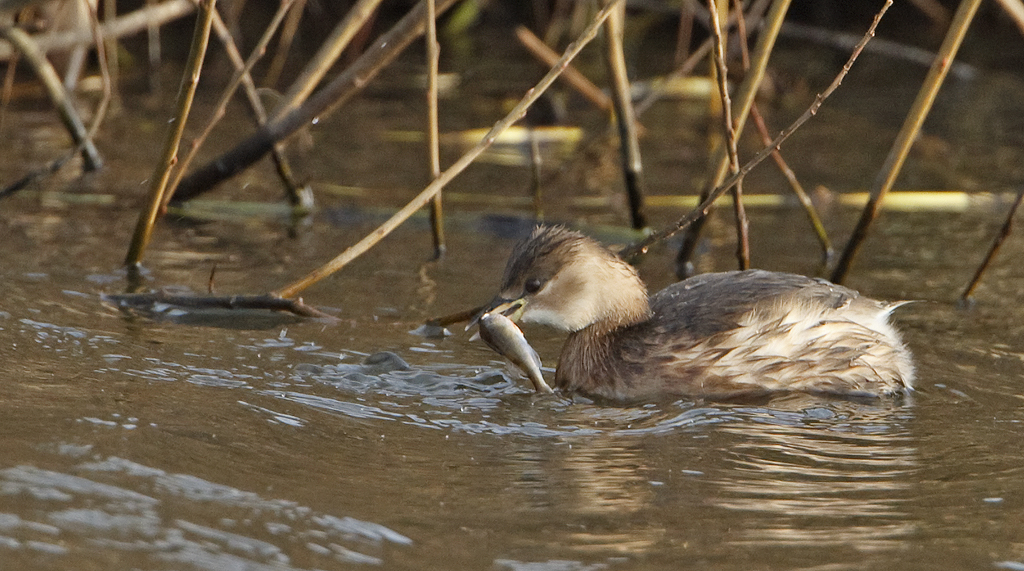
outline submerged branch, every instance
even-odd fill
[[[198,295],[177,295],[164,292],[112,294],[103,295],[103,299],[120,307],[148,309],[160,305],[165,305],[188,309],[202,310],[207,309],[250,310],[254,309],[286,312],[301,317],[334,319],[334,317],[304,303],[302,299],[288,299],[267,295],[202,296]]]

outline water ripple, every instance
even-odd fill
[[[327,513],[289,501],[265,498],[256,493],[215,483],[187,474],[174,474],[115,457],[84,463],[72,469],[80,475],[23,466],[0,470],[0,494],[11,497],[24,496],[33,498],[33,509],[25,513],[0,513],[0,559],[5,559],[4,551],[20,552],[23,561],[32,561],[31,553],[47,553],[50,566],[60,567],[59,557],[66,556],[80,566],[85,561],[106,561],[111,550],[147,554],[155,561],[169,562],[203,570],[248,569],[282,571],[307,568],[294,565],[296,557],[304,561],[338,561],[346,563],[383,564],[385,545],[410,546],[414,540],[381,524]],[[213,518],[193,509],[189,518],[171,517],[173,503],[212,504]],[[146,495],[129,488],[152,490]]]

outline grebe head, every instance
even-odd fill
[[[612,328],[641,321],[650,316],[646,288],[633,267],[593,240],[577,232],[560,227],[538,226],[529,237],[514,248],[505,270],[499,295],[488,307],[488,311],[502,313],[514,320],[544,324],[571,332],[599,323]]]

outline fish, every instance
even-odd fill
[[[509,360],[527,375],[538,393],[552,393],[553,391],[544,379],[541,370],[542,363],[537,353],[529,344],[519,327],[508,317],[500,313],[485,313],[478,318],[480,337],[489,347]]]

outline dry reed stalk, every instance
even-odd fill
[[[800,202],[822,248],[822,265],[826,266],[830,261],[833,254],[832,244],[814,205],[793,171],[783,157],[780,150],[774,150],[771,155],[774,162],[781,173],[787,180],[792,190]],[[755,100],[751,107],[751,117],[764,145],[770,144],[771,138],[766,123]],[[741,38],[747,38],[745,19],[740,2],[736,2],[734,11],[736,18],[737,30]],[[750,66],[750,57],[746,42],[740,41],[742,66],[746,72]]]
[[[247,60],[243,63],[227,28],[218,14],[214,14],[214,28],[220,22],[221,32],[227,36],[221,35],[221,39],[228,51],[230,58],[236,67],[235,73],[224,89],[205,128],[193,139],[183,160],[178,163],[173,180],[168,185],[164,197],[162,207],[166,207],[187,169],[194,159],[202,145],[211,133],[216,124],[225,116],[227,107],[240,85],[244,85],[248,101],[257,121],[261,126],[266,120],[267,116],[250,75],[253,66],[262,58],[271,39],[287,13],[294,3],[294,0],[282,0],[277,10]],[[275,148],[275,157],[280,155],[282,163],[290,174],[282,152]],[[289,189],[295,187],[289,175],[282,175]],[[291,197],[297,193],[291,192]]]
[[[147,27],[147,55],[149,67],[150,89],[154,92],[159,92],[161,83],[160,80],[161,75],[160,70],[162,58],[160,26],[155,23],[150,23]],[[145,4],[147,8],[151,8],[156,2],[156,0],[146,0]]]
[[[6,38],[12,45],[16,46],[42,83],[59,114],[62,122],[75,143],[81,150],[85,170],[89,171],[96,170],[102,167],[103,162],[83,123],[74,107],[70,97],[55,70],[31,36],[17,26],[0,26],[0,35]]]
[[[710,54],[713,46],[713,39],[709,37],[670,73],[662,81],[655,84],[648,95],[639,103],[635,107],[638,116],[642,115],[652,104],[661,98],[665,91],[663,86],[670,84],[674,80],[689,75],[700,61]],[[747,19],[758,21],[771,0],[754,0],[748,10]],[[692,15],[696,15],[696,10],[699,6],[695,0],[686,0],[683,4],[689,9]],[[733,23],[732,16],[730,16],[729,24]]]
[[[675,55],[675,62],[677,67],[683,63],[689,55],[693,32],[694,16],[693,5],[689,2],[680,2],[679,24],[677,32]]]
[[[1024,2],[1021,0],[997,0],[999,4],[1020,30],[1023,35],[1024,33]]]
[[[850,50],[859,42],[859,36],[832,29],[825,29],[794,22],[786,22],[783,27],[783,32],[788,39],[799,39],[840,50]],[[876,38],[867,48],[868,52],[880,55],[884,57],[905,61],[924,66],[930,66],[934,61],[936,54],[926,49],[908,45],[884,38]],[[977,68],[970,64],[955,61],[950,63],[949,73],[958,79],[966,81],[971,80],[977,73]]]
[[[251,165],[272,149],[274,144],[285,139],[307,125],[315,118],[324,118],[364,88],[375,76],[425,30],[425,4],[419,3],[385,34],[374,41],[373,45],[339,75],[297,107],[272,118],[256,132],[219,157],[194,171],[182,180],[174,197],[174,202],[183,202],[205,192]],[[442,13],[457,0],[439,0],[437,7],[438,14]]]
[[[280,297],[293,297],[303,290],[334,273],[370,249],[426,204],[492,144],[497,137],[525,115],[528,108],[554,83],[565,68],[595,36],[609,14],[623,4],[625,0],[611,0],[594,18],[575,41],[569,45],[558,63],[532,88],[528,90],[524,96],[506,116],[495,124],[478,143],[464,154],[419,194],[374,231],[330,261],[301,279],[286,286],[273,294]]]
[[[109,67],[109,59],[117,59],[107,57],[106,47],[101,35],[98,15],[93,7],[89,4],[88,9],[94,35],[94,41],[97,52],[97,59],[100,72],[102,90],[101,97],[93,114],[93,118],[87,132],[87,139],[91,140],[95,138],[106,116],[113,97],[113,86],[116,80]],[[116,50],[116,42],[114,44]]]
[[[120,37],[138,32],[153,24],[160,25],[190,14],[195,8],[190,0],[167,0],[150,8],[141,8],[110,22],[104,22],[101,26],[101,33],[104,38]],[[93,41],[93,34],[92,30],[77,29],[65,32],[41,35],[37,40],[37,46],[43,53],[55,50],[72,48],[79,45],[91,45]],[[12,53],[11,46],[0,43],[0,60],[10,59]]]
[[[712,52],[722,109],[722,122],[728,156],[729,170],[734,176],[739,170],[739,162],[737,144],[738,134],[732,119],[732,103],[729,94],[727,64],[725,58],[725,40],[715,0],[708,0],[711,27],[715,48]],[[744,270],[750,268],[749,231],[749,222],[742,202],[742,179],[739,179],[732,190],[737,236],[737,258],[739,269]],[[745,42],[745,35],[740,33],[741,41]]]
[[[828,265],[834,254],[833,246],[818,212],[809,196],[793,171],[783,157],[780,150],[776,150],[771,153],[772,158],[780,172],[787,180],[791,189],[799,201],[817,238],[822,250],[822,265]],[[765,121],[756,104],[751,109],[751,116],[764,145],[770,144],[771,138]]]
[[[1024,197],[1024,186],[1022,186],[1017,195],[998,234],[994,239],[992,244],[986,256],[977,269],[973,277],[960,296],[960,302],[963,304],[970,304],[972,296],[980,281],[983,274],[988,268],[1002,244],[1012,231],[1013,219]]]
[[[287,196],[291,205],[298,208],[307,209],[311,206],[308,192],[304,191],[302,184],[297,181],[286,155],[283,146],[275,145],[271,152],[278,175],[284,185]],[[244,69],[245,65],[231,33],[218,12],[214,12],[213,30],[218,36],[233,66],[238,70]],[[257,125],[263,125],[267,119],[267,114],[248,69],[242,73],[241,79],[243,90]],[[291,5],[292,0],[283,0],[278,10],[286,4]],[[165,206],[173,190],[171,186],[171,192],[165,194]],[[269,35],[265,29],[264,36]],[[198,4],[199,0],[192,0]]]
[[[431,181],[438,178],[441,172],[440,165],[440,155],[438,105],[438,72],[440,47],[437,40],[436,25],[436,8],[434,0],[427,0],[426,21],[426,66],[428,71],[426,96],[427,100],[427,131],[428,157]],[[430,203],[430,219],[435,259],[441,258],[445,252],[442,197],[439,192]]]
[[[284,24],[273,58],[263,79],[263,85],[273,87],[278,84],[289,54],[291,47],[305,11],[306,0],[297,0],[296,6]]]
[[[112,85],[118,85],[120,78],[120,67],[118,57],[118,41],[116,36],[105,37],[94,27],[94,45],[96,46],[98,59],[105,60],[102,64]],[[117,19],[117,0],[103,0],[103,14],[104,20],[110,22]],[[83,0],[83,3],[92,16],[93,21],[97,21],[95,3]],[[101,42],[104,46],[100,46]]]
[[[950,11],[937,0],[911,0],[911,3],[937,26],[945,26],[949,24],[950,20]]]
[[[631,225],[635,229],[646,228],[646,219],[643,210],[643,171],[639,145],[635,112],[633,106],[629,79],[624,56],[623,45],[625,21],[625,5],[623,4],[609,15],[604,25],[606,42],[605,59],[610,76],[610,84],[620,142],[620,153],[628,201]]]
[[[859,249],[867,235],[869,227],[877,216],[882,200],[893,185],[931,107],[970,24],[982,0],[962,0],[957,10],[943,43],[901,128],[886,159],[873,184],[870,197],[852,234],[843,251],[831,276],[833,283],[841,283],[845,278]]]
[[[107,61],[105,57],[103,43],[99,34],[99,23],[95,10],[90,6],[90,14],[97,50],[97,56],[102,82],[102,92],[91,122],[82,141],[68,153],[51,161],[48,165],[32,171],[16,181],[0,189],[0,199],[5,197],[24,188],[30,184],[44,177],[54,174],[77,154],[83,152],[84,144],[93,141],[107,113],[112,96],[111,79],[106,66]],[[4,87],[3,101],[0,105],[6,106],[13,80],[13,73],[16,66],[10,64]],[[0,129],[2,129],[2,114],[0,114]]]
[[[669,74],[665,76],[662,80],[653,84],[651,89],[645,98],[635,105],[635,111],[638,116],[642,115],[652,105],[659,100],[666,90],[665,89],[672,81],[689,75],[704,58],[710,54],[713,46],[713,40],[709,37],[695,50],[691,53],[687,59]]]
[[[602,111],[612,111],[612,101],[604,92],[573,66],[569,65],[561,77],[581,95]],[[520,25],[516,28],[515,33],[518,40],[533,56],[550,68],[561,56],[552,49],[526,27]]]
[[[2,136],[5,123],[7,109],[12,96],[17,66],[17,60],[20,59],[20,54],[15,50],[13,56],[8,62],[7,68],[4,74],[2,90],[0,93],[0,136]]]
[[[742,133],[748,114],[764,76],[767,64],[790,4],[790,0],[775,0],[764,18],[764,22],[751,57],[751,66],[736,92],[734,115],[734,128],[737,133]],[[676,272],[679,277],[684,277],[689,274],[688,268],[707,217],[703,215],[688,227],[676,258]],[[717,151],[712,163],[716,165],[713,175],[701,191],[701,202],[705,201],[710,194],[711,190],[721,185],[729,169],[728,148],[722,147]]]
[[[349,11],[324,42],[314,56],[307,62],[299,76],[287,90],[274,114],[276,119],[304,102],[331,68],[354,37],[376,11],[382,0],[359,0]]]
[[[179,90],[175,115],[167,134],[160,160],[156,166],[150,182],[150,189],[147,206],[140,214],[124,264],[132,270],[137,269],[151,237],[164,197],[173,167],[177,161],[177,154],[186,121],[189,114],[208,45],[214,14],[216,0],[205,0],[200,9],[200,14],[196,22],[189,55]]]
[[[681,230],[686,228],[705,216],[719,197],[727,191],[743,177],[780,147],[796,130],[817,113],[823,103],[839,86],[869,40],[873,37],[878,24],[894,0],[887,0],[875,17],[871,25],[838,74],[824,91],[818,94],[807,110],[760,151],[733,175],[726,179],[716,188],[692,211],[672,225],[651,234],[645,239],[622,250],[619,254],[625,259],[631,259],[645,253],[653,244],[666,240]]]

